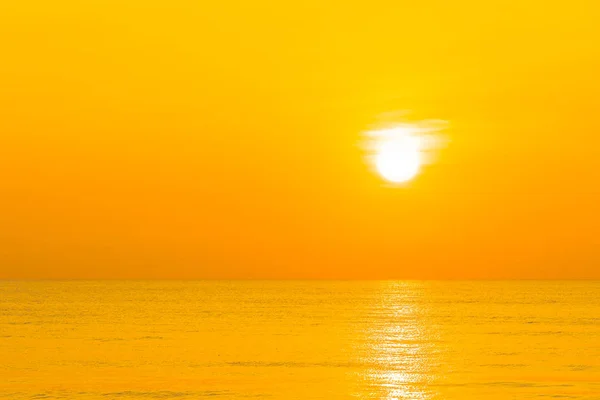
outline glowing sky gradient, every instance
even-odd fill
[[[600,98],[599,5],[591,1],[379,1],[225,2],[24,0],[0,4],[0,240],[0,278],[600,278]],[[390,187],[365,164],[361,136],[385,114],[409,109],[408,120],[447,120],[449,145],[406,186]]]

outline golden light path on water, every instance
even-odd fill
[[[381,298],[375,303],[371,312],[377,317],[371,321],[382,321],[378,323],[372,323],[366,331],[365,346],[362,350],[365,364],[372,366],[365,373],[364,379],[377,398],[389,400],[427,400],[435,396],[428,384],[431,380],[431,369],[434,358],[433,338],[432,332],[427,332],[420,319],[419,303],[423,294],[419,286],[410,283],[390,282],[385,282],[381,291]]]

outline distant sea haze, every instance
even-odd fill
[[[441,282],[395,281],[345,282],[327,281],[100,281],[68,282],[0,281],[0,399],[191,399],[212,398],[235,399],[457,399],[600,399],[600,281],[515,281]]]

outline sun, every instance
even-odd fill
[[[393,183],[402,183],[407,182],[414,178],[419,172],[422,164],[421,147],[417,136],[405,135],[398,135],[398,137],[390,138],[381,142],[375,156],[375,166],[380,175],[385,179]]]
[[[426,120],[421,121],[394,123],[364,132],[365,140],[363,144],[366,151],[367,160],[375,172],[385,180],[395,185],[403,185],[415,178],[424,166],[433,162],[438,151],[447,141],[440,133],[447,126],[446,121],[438,120]]]
[[[423,163],[424,138],[421,136],[416,128],[409,126],[398,126],[390,128],[382,129],[366,132],[370,139],[370,143],[369,150],[372,163],[376,171],[386,180],[395,184],[399,184],[407,182],[414,178],[419,172]]]

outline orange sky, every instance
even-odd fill
[[[600,6],[593,1],[396,1],[286,1],[25,0],[1,2],[0,16],[0,278],[600,278],[600,24]],[[406,187],[388,187],[365,163],[360,144],[361,136],[383,113],[409,109],[413,118],[447,119],[449,144],[439,155],[439,159]]]

